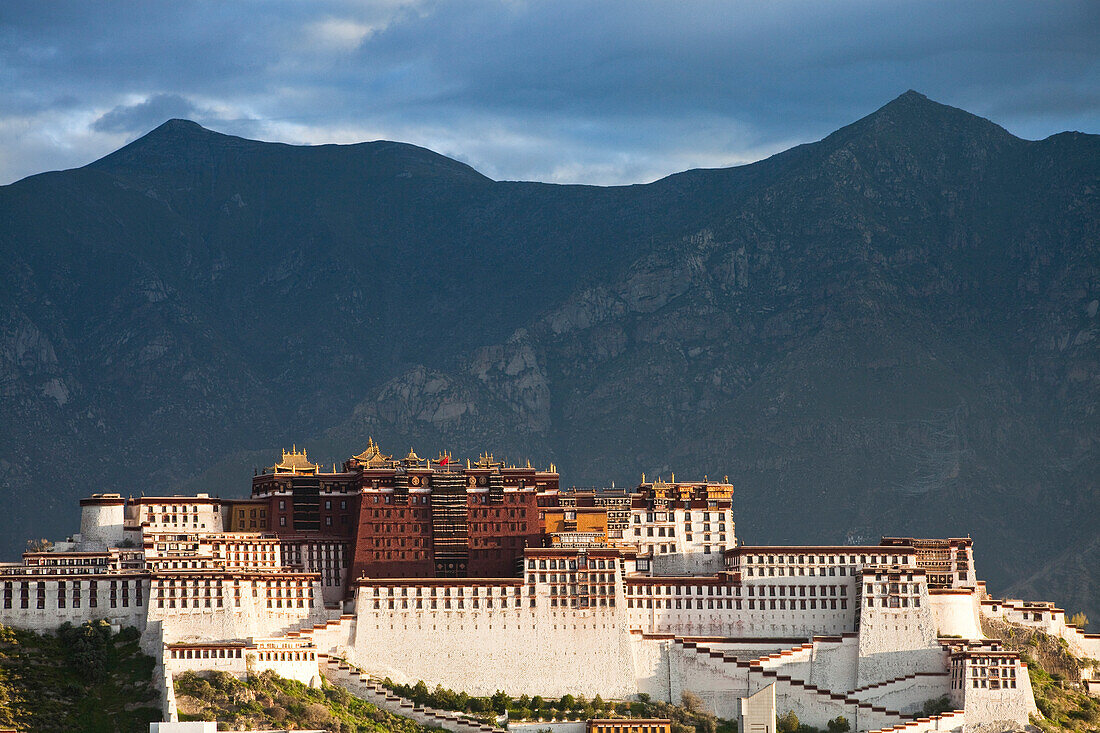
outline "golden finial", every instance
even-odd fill
[[[671,483],[675,483],[675,474],[673,471],[671,474]]]
[[[646,483],[646,476],[645,472],[642,472],[641,477],[641,482],[642,484]]]
[[[466,468],[468,471],[471,467],[471,465],[469,457],[467,457],[466,462]]]
[[[526,462],[526,466],[529,470],[531,467],[531,463],[529,457]]]
[[[729,479],[728,475],[725,475],[723,478],[723,482],[728,484],[729,483]]]

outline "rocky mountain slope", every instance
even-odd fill
[[[386,142],[305,148],[240,140],[174,120],[85,169],[43,174],[0,189],[0,263],[8,285],[0,300],[0,503],[0,534],[10,555],[29,537],[75,530],[74,498],[95,490],[162,491],[182,484],[240,495],[253,465],[263,465],[281,444],[310,439],[311,455],[332,462],[358,450],[369,434],[396,450],[480,452],[558,464],[567,483],[626,485],[647,474],[728,475],[737,486],[739,532],[748,542],[860,540],[884,534],[972,534],[990,590],[1045,595],[1100,619],[1095,558],[1100,512],[1098,428],[1100,261],[1100,136],[1071,133],[1025,142],[990,122],[910,92],[829,137],[745,167],[685,172],[647,185],[608,188],[491,181],[464,165],[414,146]]]

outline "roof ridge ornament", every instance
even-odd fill
[[[352,460],[357,462],[365,468],[373,468],[388,467],[392,466],[394,462],[391,456],[382,453],[378,445],[374,441],[372,436],[369,436],[367,445],[365,450],[361,453],[352,457]]]
[[[316,475],[320,470],[320,465],[310,462],[305,448],[298,452],[295,442],[290,451],[282,449],[282,461],[266,469],[272,473],[286,473],[302,475]]]

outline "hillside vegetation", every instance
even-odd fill
[[[431,690],[422,680],[412,685],[396,683],[387,677],[381,684],[396,694],[419,705],[471,715],[489,724],[495,724],[497,716],[506,714],[509,721],[582,721],[594,718],[670,718],[673,733],[735,733],[736,722],[719,718],[707,711],[703,700],[690,691],[684,691],[680,706],[653,700],[646,694],[639,694],[635,701],[605,700],[598,694],[590,700],[584,696],[563,695],[559,700],[525,695],[512,697],[500,690],[491,696],[473,696],[437,685]]]
[[[151,682],[155,660],[139,651],[137,630],[129,627],[116,634],[106,622],[98,621],[76,627],[66,623],[56,635],[42,634],[0,626],[0,727],[9,726],[22,731],[70,733],[74,731],[93,733],[143,733],[148,730],[148,723],[162,719],[157,692]]]
[[[296,729],[321,729],[338,733],[425,733],[436,730],[388,712],[353,696],[343,689],[325,683],[323,689],[313,689],[299,682],[282,678],[269,671],[242,680],[223,672],[215,672],[203,675],[187,672],[175,676],[175,689],[180,721],[217,721],[225,725],[223,730],[245,730],[271,728]]]

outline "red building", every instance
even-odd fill
[[[455,462],[448,453],[426,461],[412,451],[398,462],[380,452],[371,440],[366,451],[345,463],[345,470],[361,471],[361,500],[352,577],[514,577],[518,572],[524,548],[541,546],[542,529],[537,506],[537,493],[558,487],[558,475],[554,470],[540,471],[530,467],[507,466],[484,454],[475,464]]]
[[[558,488],[558,473],[526,467],[507,466],[485,454],[474,464],[461,464],[444,453],[434,460],[421,458],[412,451],[401,461],[383,454],[371,439],[365,451],[345,461],[341,471],[323,472],[301,450],[284,451],[281,461],[253,478],[252,501],[266,500],[270,531],[295,542],[309,542],[321,537],[346,543],[343,555],[352,559],[347,578],[516,577],[524,548],[541,546],[543,533],[536,500],[538,492]]]

